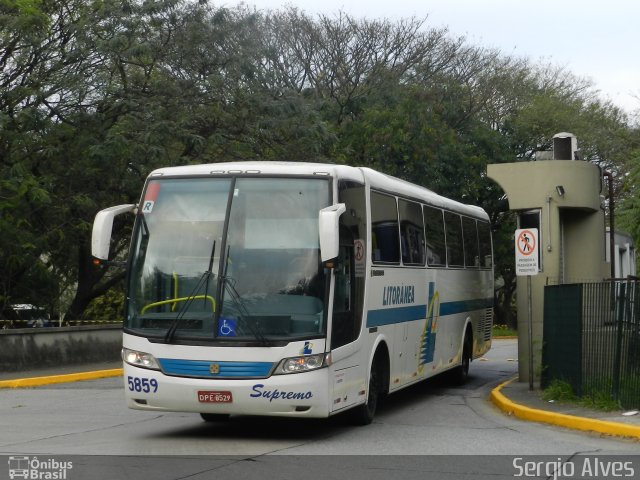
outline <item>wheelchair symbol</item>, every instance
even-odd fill
[[[232,329],[228,324],[226,319],[224,319],[220,328],[220,331],[221,335],[228,335],[231,333]]]
[[[236,324],[235,320],[225,318],[221,318],[218,327],[218,336],[236,336]]]

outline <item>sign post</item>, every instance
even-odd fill
[[[529,228],[527,229],[517,229],[515,233],[515,249],[516,271],[516,276],[527,276],[527,295],[528,317],[528,338],[529,360],[529,390],[533,390],[534,375],[533,362],[533,349],[532,306],[531,283],[531,276],[538,274],[539,267],[538,228]]]

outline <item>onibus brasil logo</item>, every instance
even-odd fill
[[[16,478],[39,480],[66,480],[68,477],[66,473],[74,467],[71,461],[59,461],[55,459],[49,458],[42,460],[37,457],[21,456],[10,456],[8,460],[9,476],[12,480]]]

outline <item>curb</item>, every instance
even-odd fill
[[[99,379],[102,378],[117,377],[123,375],[123,368],[114,369],[58,375],[7,380],[0,381],[0,389],[7,388],[16,388],[35,387],[47,385],[73,382]]]
[[[499,385],[491,391],[490,400],[501,410],[509,415],[525,420],[549,424],[582,431],[588,431],[615,436],[620,436],[640,439],[640,426],[636,426],[622,423],[599,420],[558,413],[535,409],[518,404],[512,401],[500,392],[502,388],[516,379],[513,378]]]

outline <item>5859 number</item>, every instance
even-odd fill
[[[153,393],[157,392],[158,388],[158,381],[155,379],[151,379],[136,377],[128,376],[127,379],[128,387],[130,391],[140,392],[147,393],[153,392]]]

